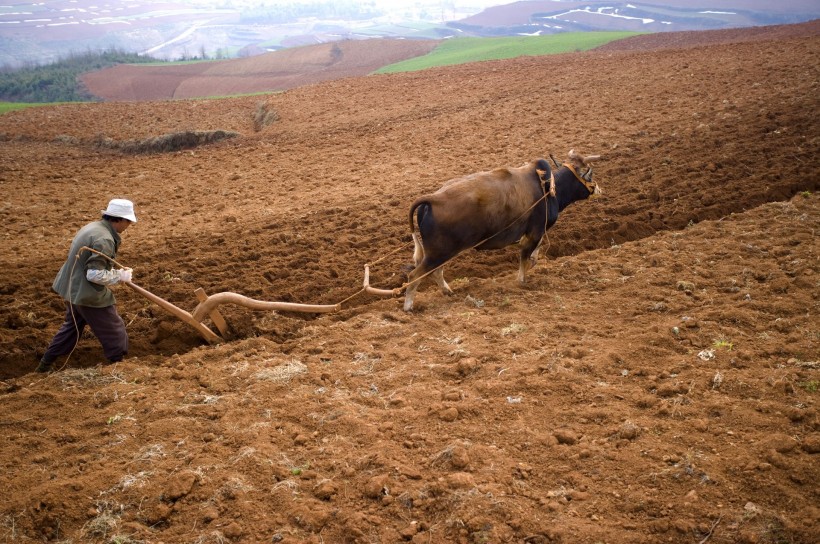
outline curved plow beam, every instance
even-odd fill
[[[222,338],[217,335],[188,312],[159,297],[139,286],[131,282],[123,282],[130,288],[161,307],[184,322],[196,329],[205,340],[212,344],[221,342]]]
[[[209,296],[197,306],[192,314],[192,319],[199,323],[203,318],[222,304],[229,303],[236,304],[254,310],[268,310],[307,313],[329,313],[341,310],[341,304],[327,305],[314,305],[294,303],[261,301],[254,299],[232,292],[223,292]]]
[[[216,308],[222,304],[231,303],[254,310],[282,311],[304,313],[330,313],[340,311],[344,301],[333,305],[317,305],[271,301],[263,301],[254,299],[232,292],[224,292],[209,296],[201,289],[196,289],[196,294],[200,302],[193,312],[189,313],[143,288],[131,282],[124,282],[128,287],[149,300],[153,302],[192,327],[207,341],[212,344],[222,342],[223,338],[218,335],[202,323],[205,316],[210,316],[214,323],[223,335],[227,335],[227,325]],[[369,265],[365,264],[363,292],[383,296],[395,297],[400,295],[404,290],[405,286],[389,290],[371,287],[369,280]]]

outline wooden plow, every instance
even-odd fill
[[[132,282],[123,282],[130,288],[195,329],[208,343],[213,344],[222,342],[228,334],[228,325],[218,310],[219,305],[230,303],[254,310],[281,311],[303,313],[331,313],[340,311],[343,303],[357,295],[363,292],[380,296],[393,297],[398,296],[404,291],[404,287],[388,290],[371,287],[369,283],[369,264],[365,265],[363,288],[358,292],[342,302],[330,305],[319,305],[271,301],[256,300],[233,292],[223,292],[208,296],[202,288],[195,289],[195,294],[199,302],[194,311],[190,313]],[[216,333],[203,323],[207,315],[221,334]]]

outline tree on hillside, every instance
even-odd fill
[[[91,101],[95,99],[84,87],[78,79],[81,74],[120,64],[158,62],[155,58],[143,56],[114,49],[101,52],[74,53],[51,64],[18,68],[0,67],[0,100],[11,102],[58,102]]]

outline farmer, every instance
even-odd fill
[[[87,324],[102,345],[105,356],[110,363],[121,361],[128,350],[128,339],[124,321],[116,311],[115,298],[108,286],[132,280],[131,268],[112,269],[112,261],[116,256],[121,240],[120,235],[133,223],[137,222],[132,201],[123,199],[112,199],[102,214],[102,219],[88,224],[79,230],[72,242],[67,259],[56,276],[51,288],[66,300],[65,321],[52,340],[36,369],[37,372],[48,372],[57,358],[72,352]]]

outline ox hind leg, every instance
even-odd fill
[[[443,266],[435,267],[442,263],[436,263],[426,262],[424,248],[419,234],[415,232],[412,235],[414,246],[413,262],[416,267],[408,276],[408,284],[405,293],[404,311],[408,311],[412,310],[413,302],[418,288],[423,280],[428,274],[432,276],[444,294],[449,295],[454,293],[444,278],[443,273]]]
[[[424,274],[426,270],[423,264],[419,264],[408,276],[408,283],[405,292],[405,298],[403,308],[405,312],[411,311],[413,306],[415,296]]]
[[[406,312],[411,311],[416,293],[426,271],[422,265],[424,258],[424,250],[419,233],[413,232],[412,237],[414,244],[414,249],[413,260],[415,268],[408,276],[408,281],[405,293],[405,299],[403,308]]]
[[[453,295],[453,292],[445,280],[443,274],[443,266],[434,271],[431,275],[439,286],[443,294],[448,295],[448,296]]]
[[[408,276],[408,284],[405,292],[404,311],[411,311],[412,309],[415,296],[419,287],[423,281],[428,275],[432,276],[439,286],[444,294],[452,296],[453,292],[443,277],[443,267],[435,268],[428,260],[423,260]]]
[[[412,237],[414,244],[414,251],[413,258],[414,266],[419,266],[422,261],[424,257],[424,251],[422,242],[418,233],[412,232]]]

